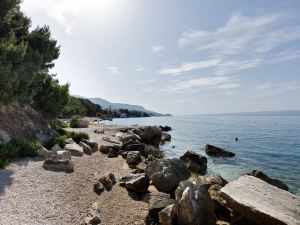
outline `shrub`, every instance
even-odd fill
[[[75,115],[71,117],[70,122],[70,127],[73,128],[78,128],[76,126],[76,122],[77,120],[83,118],[79,115]]]
[[[20,158],[27,157],[33,157],[37,156],[36,150],[38,142],[34,142],[21,138],[17,138],[5,144],[0,144],[0,168],[4,169],[9,163],[14,161]]]
[[[50,150],[51,150],[52,147],[57,144],[62,148],[64,148],[66,144],[66,137],[62,135],[51,139],[47,142],[44,145],[44,147]]]
[[[82,140],[85,139],[89,139],[89,135],[87,133],[83,132],[68,132],[67,135],[67,137],[71,138],[77,143],[78,143]]]
[[[57,119],[54,119],[50,121],[50,125],[52,129],[56,130],[60,135],[66,135],[67,133],[67,131],[63,129],[66,128],[67,128],[67,124],[66,123],[61,121]]]

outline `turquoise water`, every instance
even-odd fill
[[[170,125],[173,129],[170,133],[173,141],[161,147],[166,153],[167,157],[179,157],[187,150],[192,150],[201,154],[205,155],[204,146],[208,143],[233,151],[237,155],[232,158],[214,158],[208,157],[209,161],[208,167],[210,172],[218,173],[228,180],[233,180],[241,175],[254,169],[261,170],[270,176],[281,180],[287,184],[292,192],[300,196],[300,117],[294,116],[190,116],[175,116],[171,117],[159,117],[139,118],[117,119],[106,124],[134,125],[132,124],[147,125]],[[239,137],[239,141],[235,142],[235,137]],[[174,150],[171,146],[175,146]]]

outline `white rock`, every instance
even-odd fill
[[[83,148],[74,142],[75,143],[70,144],[66,144],[65,149],[65,150],[70,151],[72,156],[82,156],[84,155]]]

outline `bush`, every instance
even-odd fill
[[[21,158],[28,157],[33,157],[37,156],[36,150],[38,142],[34,142],[21,138],[17,138],[5,144],[0,144],[0,168],[4,169],[9,163]]]
[[[66,135],[67,133],[67,131],[63,129],[66,128],[67,128],[67,124],[57,119],[53,119],[55,120],[51,120],[50,123],[51,128],[55,130],[61,135]]]
[[[72,138],[76,143],[78,143],[82,140],[85,139],[89,139],[89,135],[87,133],[83,132],[77,132],[79,133],[75,132],[68,132],[67,135],[68,138]]]
[[[83,118],[79,115],[75,115],[71,117],[70,122],[70,127],[73,128],[77,128],[76,123],[77,120]]]
[[[49,150],[51,150],[52,147],[57,144],[62,148],[64,148],[66,144],[66,137],[62,135],[51,139],[47,142],[44,145],[44,147],[48,149]]]

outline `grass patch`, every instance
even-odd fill
[[[71,138],[77,143],[78,143],[82,140],[85,139],[89,139],[89,135],[87,133],[83,132],[75,132],[71,131],[73,132],[67,132],[66,136],[69,138]]]
[[[73,128],[77,128],[76,123],[77,120],[83,118],[79,115],[75,115],[71,117],[70,122],[70,127]]]
[[[66,137],[63,135],[56,137],[51,139],[47,142],[44,145],[44,147],[48,149],[49,150],[51,150],[52,147],[57,144],[62,148],[64,148],[66,144]]]
[[[17,160],[18,159],[26,157],[33,157],[37,156],[36,150],[38,142],[35,142],[31,141],[21,138],[17,138],[5,144],[0,144],[0,168],[3,169],[10,163]]]

